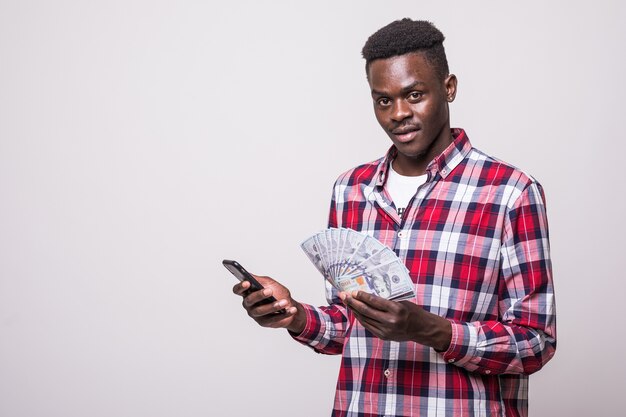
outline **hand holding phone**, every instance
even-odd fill
[[[261,290],[264,288],[247,270],[236,261],[232,260],[226,260],[226,259],[221,262],[240,282],[247,281],[251,284],[247,292],[253,292]],[[270,296],[265,299],[259,302],[258,304],[269,304],[273,303],[277,301],[274,296]],[[283,309],[279,311],[276,313],[278,314],[286,313],[284,309]]]

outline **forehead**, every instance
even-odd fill
[[[381,91],[388,91],[402,88],[419,83],[429,86],[435,86],[438,82],[438,78],[435,69],[425,57],[423,53],[416,52],[383,59],[379,59],[371,62],[368,71],[368,80],[372,90]]]

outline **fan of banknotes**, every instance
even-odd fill
[[[390,300],[400,300],[409,299],[415,296],[414,285],[404,264],[393,251],[371,236],[346,228],[330,228],[319,232],[305,240],[301,245],[307,256],[324,277],[339,291],[351,292],[357,290],[371,293]]]

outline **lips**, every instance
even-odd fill
[[[416,126],[404,126],[399,128],[393,129],[391,132],[394,136],[399,142],[408,142],[412,140],[420,129]]]

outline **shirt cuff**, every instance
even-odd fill
[[[296,340],[309,345],[313,347],[319,344],[321,338],[325,331],[325,324],[323,320],[321,320],[317,310],[311,305],[301,303],[306,315],[306,321],[305,326],[301,333],[297,334],[290,331],[290,335]]]
[[[453,320],[449,320],[451,324],[452,334],[450,345],[446,351],[441,354],[446,362],[460,366],[471,371],[478,366],[469,363],[474,358],[475,358],[477,338],[477,331],[475,327],[468,323]]]

